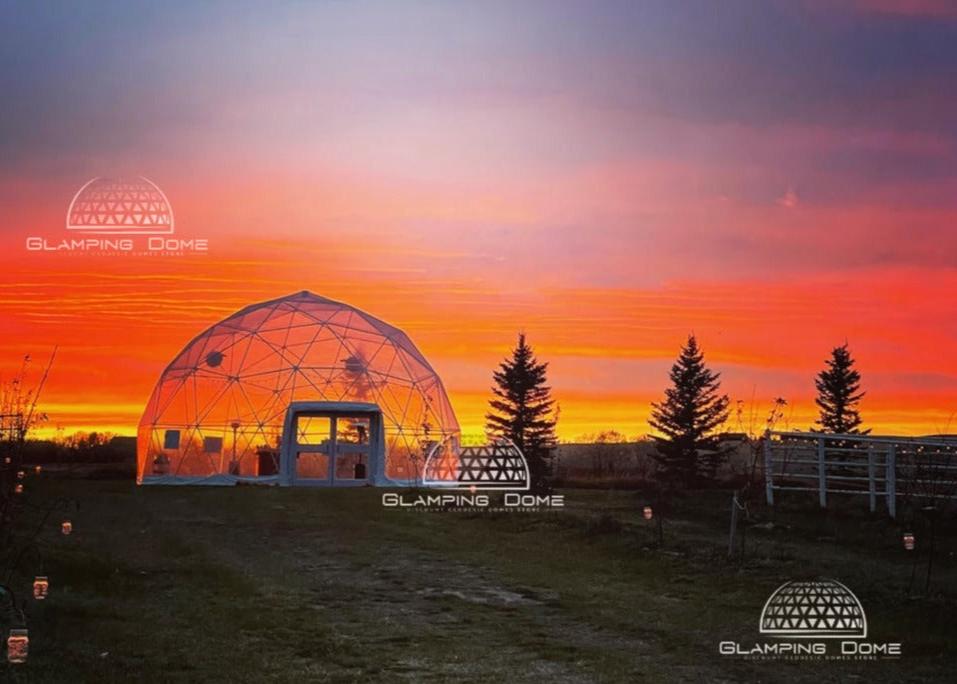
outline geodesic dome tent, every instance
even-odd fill
[[[459,435],[459,427],[440,378],[404,332],[351,306],[304,292],[249,306],[207,329],[190,342],[165,369],[149,400],[138,430],[138,482],[142,484],[227,484],[246,481],[285,485],[345,486],[367,484],[413,484],[421,477],[423,459],[434,444]]]

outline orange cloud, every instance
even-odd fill
[[[831,347],[849,338],[869,388],[865,415],[879,431],[935,432],[943,429],[956,406],[957,360],[940,351],[951,348],[956,331],[945,316],[957,279],[954,271],[889,268],[772,280],[682,281],[655,287],[546,287],[513,293],[463,273],[459,279],[433,276],[427,267],[434,254],[404,254],[405,269],[375,273],[354,270],[347,245],[332,262],[342,265],[316,273],[316,251],[284,242],[274,248],[297,257],[273,260],[271,244],[255,244],[246,259],[139,259],[49,256],[25,269],[7,255],[0,284],[0,324],[8,334],[0,347],[8,375],[23,352],[39,357],[56,344],[61,348],[44,399],[53,426],[131,431],[156,378],[170,358],[199,331],[249,303],[307,287],[349,302],[405,329],[445,379],[465,430],[481,429],[492,369],[508,352],[518,330],[525,330],[542,358],[551,363],[551,381],[562,410],[560,435],[565,439],[611,427],[632,435],[645,433],[649,402],[660,397],[669,364],[686,335],[693,330],[704,345],[709,360],[724,373],[725,388],[733,397],[767,403],[775,396],[788,397],[799,428],[813,421],[812,379]],[[359,257],[377,254],[371,247]]]

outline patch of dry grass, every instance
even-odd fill
[[[51,534],[44,541],[51,592],[48,602],[31,606],[31,659],[14,674],[24,681],[657,681],[839,681],[854,673],[879,681],[950,679],[957,630],[951,621],[955,591],[954,566],[946,546],[938,575],[939,596],[914,602],[903,595],[911,567],[892,543],[896,530],[885,522],[849,515],[809,516],[801,506],[775,511],[776,529],[749,532],[749,553],[744,562],[727,561],[725,496],[708,493],[677,502],[665,521],[665,546],[655,548],[653,528],[640,517],[641,495],[629,492],[567,491],[568,510],[546,514],[413,513],[381,507],[381,490],[303,490],[260,488],[138,488],[125,481],[46,481],[39,496],[69,493],[81,501],[72,537]],[[905,657],[895,663],[757,663],[719,657],[719,639],[756,640],[758,615],[768,594],[782,581],[812,574],[837,577],[853,588],[864,603],[876,637],[903,641]]]

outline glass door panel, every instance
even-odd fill
[[[319,452],[298,452],[297,459],[296,480],[329,480],[330,457],[326,454]]]
[[[371,417],[367,416],[338,416],[336,420],[335,459],[334,480],[344,482],[359,482],[367,480],[369,463],[371,424]]]
[[[331,482],[331,467],[335,440],[335,419],[328,416],[301,415],[296,418],[296,465],[295,476],[296,480],[312,481],[316,484]]]
[[[332,419],[327,416],[321,416],[303,415],[296,418],[296,443],[301,446],[319,446],[328,444],[332,436]]]

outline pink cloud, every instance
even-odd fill
[[[885,14],[917,16],[957,17],[957,6],[950,0],[813,0],[813,4],[818,5],[845,7],[860,11]]]
[[[799,205],[800,201],[797,194],[793,188],[789,187],[785,193],[777,201],[778,205],[786,209],[794,209]]]

